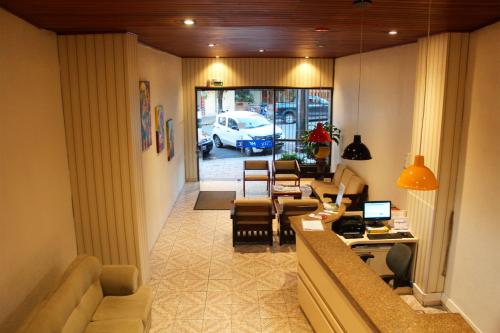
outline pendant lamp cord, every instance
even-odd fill
[[[424,85],[423,107],[422,114],[422,119],[420,135],[419,148],[419,155],[421,155],[421,153],[423,134],[424,123],[426,108],[426,96],[427,80],[428,62],[429,54],[430,34],[431,14],[431,10],[432,0],[429,0],[428,9],[427,29],[426,52],[425,64]]]
[[[364,23],[364,6],[360,9],[362,10],[361,21],[360,38],[360,42],[359,49],[360,47],[359,58],[358,86],[357,107],[357,113],[356,130],[356,134],[359,134],[359,122],[360,104],[361,82],[362,60],[363,41]]]

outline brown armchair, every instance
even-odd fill
[[[235,200],[231,206],[231,216],[233,228],[233,246],[242,242],[255,242],[266,243],[272,246],[273,240],[272,222],[275,216],[274,206],[271,199],[267,198],[263,199],[249,199],[245,198]]]
[[[270,179],[269,162],[266,160],[244,160],[243,179],[243,196],[246,196],[246,181],[266,181],[266,189],[269,196],[270,188]],[[264,171],[267,173],[260,173],[258,174],[254,173],[248,174],[247,171]]]
[[[280,202],[279,207],[279,218],[278,216],[279,227],[278,231],[279,235],[280,245],[284,243],[295,243],[295,234],[293,229],[291,228],[291,224],[289,218],[293,216],[304,215],[313,212],[317,210],[319,206],[319,200],[313,199],[285,199]]]
[[[300,175],[301,171],[297,160],[275,160],[272,167],[273,175],[273,185],[278,181],[294,181],[294,184],[300,186]]]

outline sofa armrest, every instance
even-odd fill
[[[102,287],[104,296],[122,296],[134,294],[138,287],[138,269],[132,265],[103,265],[100,280]]]

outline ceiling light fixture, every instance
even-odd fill
[[[186,19],[182,22],[184,22],[184,24],[189,26],[190,25],[194,25],[195,21],[192,19]]]
[[[217,45],[213,43],[209,43],[208,46],[208,47],[212,47],[211,48],[216,46]]]
[[[387,33],[390,35],[397,35],[398,33],[399,32],[395,30],[391,30]]]
[[[363,46],[364,12],[364,7],[370,4],[372,2],[369,0],[354,0],[353,4],[363,8],[362,9],[360,37],[359,67],[358,86],[357,109],[356,132],[354,136],[353,142],[348,145],[345,149],[342,155],[342,159],[353,160],[368,160],[372,159],[371,154],[367,146],[362,143],[361,139],[361,135],[359,135],[359,118],[360,106],[361,84],[362,56]]]
[[[428,9],[427,35],[426,46],[425,72],[424,73],[424,92],[423,99],[422,120],[420,132],[419,152],[415,156],[413,165],[403,170],[397,181],[398,186],[405,189],[418,190],[422,190],[426,191],[431,190],[436,190],[438,187],[438,183],[434,174],[424,163],[424,157],[421,152],[422,146],[423,130],[426,107],[426,98],[427,78],[428,66],[429,50],[431,15],[431,8],[432,0],[429,0]]]
[[[259,49],[259,52],[262,53],[266,50],[263,49]]]
[[[309,59],[310,57],[309,56],[305,56],[305,59]]]
[[[315,30],[317,32],[328,32],[329,30],[329,28],[323,27],[316,27]]]

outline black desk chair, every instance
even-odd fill
[[[393,290],[399,287],[411,286],[411,282],[409,278],[410,266],[411,262],[412,254],[411,248],[405,244],[397,243],[392,246],[388,253],[386,257],[386,263],[389,268],[394,274],[392,275],[382,275],[381,277],[386,283],[390,284],[390,281],[393,281],[392,286]],[[359,256],[365,263],[369,259],[375,257],[371,254],[364,254]]]

